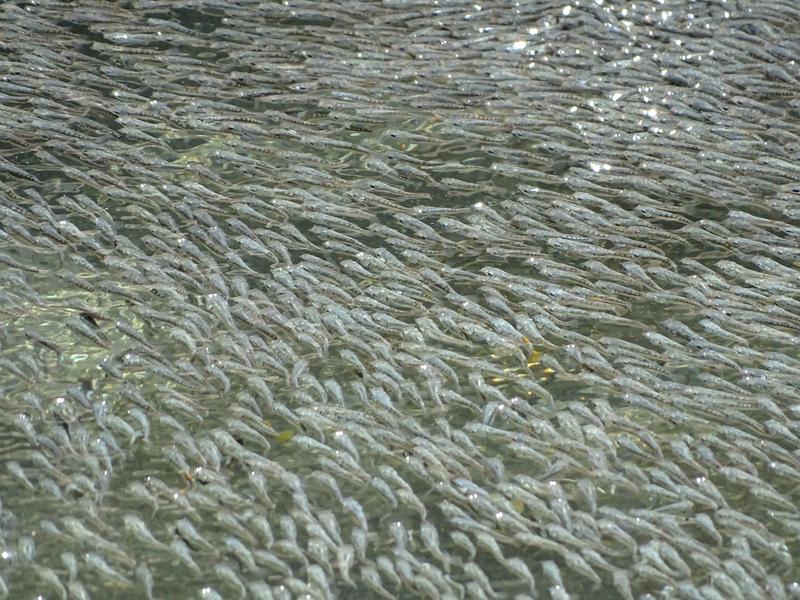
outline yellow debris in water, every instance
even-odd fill
[[[295,434],[295,430],[288,429],[278,433],[275,438],[277,442],[282,443],[288,443],[293,438]]]
[[[511,505],[514,510],[518,513],[522,513],[523,509],[524,511],[525,506],[523,501],[519,499],[515,499],[511,501]]]
[[[534,366],[540,363],[542,355],[542,352],[537,350],[533,350],[530,355],[528,359],[528,367]]]

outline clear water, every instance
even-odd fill
[[[481,597],[470,561],[480,567],[497,597],[552,594],[549,562],[555,562],[571,597],[622,597],[616,578],[628,577],[634,597],[743,597],[796,594],[798,444],[798,288],[796,48],[790,5],[738,2],[608,3],[265,3],[189,2],[182,10],[161,2],[4,4],[0,88],[0,384],[2,577],[9,597],[147,597],[139,572],[147,566],[158,598],[253,596],[260,581],[277,597]],[[424,521],[436,527],[441,554],[423,540]],[[356,500],[367,520],[364,524],[336,495]],[[531,586],[507,559],[519,559],[536,579]],[[207,544],[175,530],[188,519]],[[344,556],[364,538],[365,548],[348,569]],[[463,535],[477,545],[475,557],[458,542]],[[381,588],[370,584],[370,569],[379,569]],[[96,554],[114,571],[93,568]],[[255,525],[270,523],[273,541]],[[151,533],[137,536],[132,518]]]

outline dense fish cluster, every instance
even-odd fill
[[[0,421],[3,467],[0,477],[0,596],[14,598],[391,598],[454,599],[608,597],[724,600],[800,597],[800,255],[800,6],[790,0],[640,1],[342,1],[130,0],[37,1],[0,4]]]

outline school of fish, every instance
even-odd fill
[[[800,5],[790,0],[500,0],[267,1],[259,0],[39,0],[0,3],[0,598],[513,599],[582,598],[736,600],[800,598],[800,125]]]

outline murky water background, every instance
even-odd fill
[[[0,5],[0,439],[5,470],[0,475],[0,594],[12,598],[513,598],[776,598],[797,596],[800,480],[800,267],[797,7],[791,2],[259,2],[190,2],[11,2]]]

